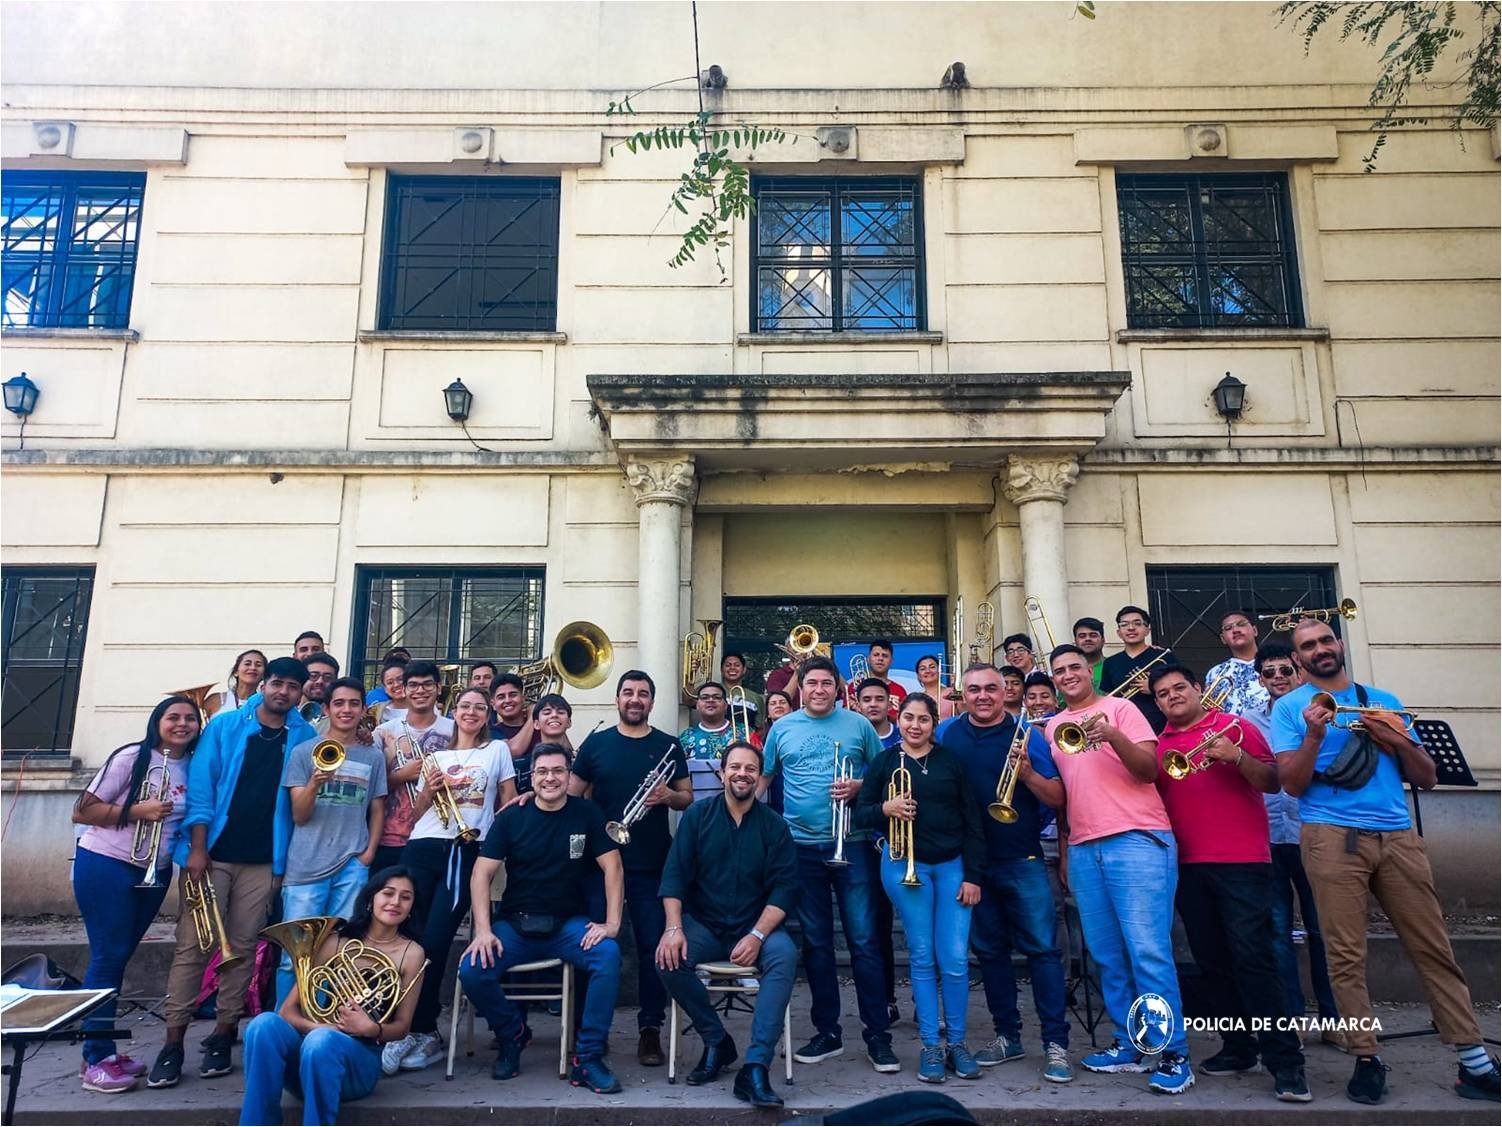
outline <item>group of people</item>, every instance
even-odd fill
[[[220,951],[217,1010],[198,1072],[204,1078],[229,1074],[260,932],[270,918],[340,917],[320,960],[356,941],[385,953],[403,982],[400,1004],[380,1016],[348,1004],[330,1021],[311,1021],[298,966],[283,953],[274,1006],[244,1029],[244,1123],[279,1123],[282,1086],[303,1095],[305,1123],[333,1123],[340,1102],[369,1093],[381,1076],[427,1068],[446,1055],[438,1027],[443,971],[464,918],[473,920],[458,979],[496,1036],[495,1080],[515,1078],[530,1034],[525,1008],[509,998],[511,967],[556,957],[576,967],[582,1001],[569,1081],[599,1094],[620,1090],[607,1059],[627,922],[636,942],[638,1062],[659,1067],[668,999],[681,1006],[703,1043],[689,1085],[709,1084],[739,1060],[732,1092],[757,1107],[782,1106],[769,1075],[801,955],[812,1036],[791,1055],[813,1065],[846,1051],[834,933],[836,911],[847,944],[864,1055],[878,1073],[901,1071],[890,1028],[902,1017],[891,945],[895,916],[908,946],[920,1081],[969,1080],[1028,1055],[1011,956],[1027,959],[1045,1080],[1074,1079],[1058,913],[1067,889],[1101,982],[1113,1043],[1078,1060],[1090,1072],[1148,1072],[1151,1090],[1178,1094],[1194,1084],[1171,934],[1175,909],[1184,922],[1205,1006],[1220,1017],[1225,1043],[1197,1068],[1212,1077],[1267,1067],[1277,1099],[1309,1101],[1299,1021],[1306,1012],[1291,924],[1298,900],[1323,1030],[1356,1058],[1347,1096],[1376,1104],[1387,1089],[1365,979],[1366,898],[1375,893],[1423,978],[1442,1041],[1456,1048],[1460,1096],[1498,1100],[1497,1062],[1485,1049],[1401,786],[1433,787],[1436,771],[1395,695],[1349,679],[1343,645],[1328,622],[1307,617],[1283,640],[1260,641],[1254,616],[1232,611],[1219,624],[1230,656],[1203,677],[1152,642],[1148,612],[1128,605],[1116,615],[1122,652],[1103,658],[1103,623],[1081,618],[1070,642],[1041,655],[1023,634],[1002,640],[1003,664],[975,660],[947,687],[937,657],[919,692],[889,679],[893,646],[873,642],[862,678],[849,684],[827,656],[803,655],[775,671],[760,694],[744,685],[745,657],[727,652],[719,678],[695,687],[696,721],[675,737],[650,725],[657,685],[640,669],[619,676],[615,720],[572,745],[570,702],[553,693],[528,702],[522,678],[480,662],[440,710],[440,667],[389,653],[376,691],[347,676],[311,631],[284,657],[241,654],[207,725],[194,698],[175,693],[154,708],[142,739],[115,751],[79,798],[74,884],[93,953],[85,985],[117,988],[178,867],[178,934],[168,989],[165,1042],[149,1069],[100,1036],[83,1045],[82,1086],[105,1093],[178,1084],[207,963]],[[744,1061],[695,967],[728,959],[760,983]],[[981,975],[992,1034],[972,1052],[967,1016],[971,954]],[[1144,1022],[1139,999],[1156,995],[1170,1020]],[[107,1006],[90,1023],[107,1030],[114,1015]]]

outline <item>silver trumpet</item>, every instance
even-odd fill
[[[831,805],[835,847],[833,856],[824,863],[830,866],[845,866],[850,863],[844,856],[844,841],[849,831],[851,812],[850,805],[831,795]],[[833,784],[853,780],[853,767],[849,759],[842,757],[840,741],[835,741],[833,760]]]
[[[647,799],[657,787],[668,782],[674,771],[672,756],[678,745],[674,743],[664,754],[662,758],[642,782],[624,808],[620,820],[607,822],[606,834],[618,845],[626,845],[631,841],[630,827],[643,818],[648,810]]]

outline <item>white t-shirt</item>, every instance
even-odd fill
[[[483,840],[493,820],[497,792],[501,782],[515,777],[515,769],[506,741],[495,738],[483,746],[464,750],[448,749],[432,753],[432,759],[443,772],[466,825],[478,831]],[[445,829],[434,806],[430,805],[414,825],[410,839],[452,839],[458,834],[458,826],[452,823]],[[426,774],[419,779],[418,790],[427,790]]]

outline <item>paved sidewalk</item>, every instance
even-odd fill
[[[503,1085],[490,1080],[489,1035],[480,1023],[475,1058],[464,1057],[462,1040],[454,1081],[445,1082],[441,1066],[382,1080],[372,1097],[344,1107],[339,1121],[349,1124],[773,1123],[798,1115],[820,1114],[884,1094],[919,1087],[915,1074],[918,1045],[908,1003],[903,1003],[904,1020],[894,1030],[894,1046],[904,1068],[898,1075],[878,1075],[869,1067],[849,1026],[844,1057],[811,1066],[795,1065],[793,1086],[784,1083],[779,1059],[772,1082],[789,1104],[783,1116],[755,1111],[732,1097],[730,1075],[705,1089],[666,1084],[666,1069],[642,1069],[635,1063],[635,1015],[623,1009],[615,1015],[613,1063],[625,1090],[618,1095],[600,1098],[556,1079],[556,1020],[541,1014],[534,1022],[537,1037],[523,1056],[523,1075]],[[1375,1109],[1351,1103],[1343,1094],[1353,1060],[1326,1045],[1311,1044],[1306,1053],[1314,1103],[1302,1105],[1276,1102],[1266,1073],[1217,1078],[1200,1075],[1194,1088],[1177,1098],[1150,1093],[1146,1076],[1079,1073],[1071,1085],[1043,1082],[1036,1028],[1024,986],[1024,1026],[1029,1056],[986,1071],[979,1082],[950,1081],[938,1089],[956,1098],[984,1122],[1309,1124],[1498,1123],[1498,1105],[1462,1100],[1452,1093],[1455,1057],[1434,1035],[1387,1043],[1382,1054],[1391,1068],[1389,1100]],[[76,1048],[48,1047],[26,1064],[16,1122],[22,1124],[236,1123],[243,1083],[237,1046],[235,1074],[210,1081],[197,1079],[198,1043],[210,1029],[202,1022],[189,1032],[189,1067],[179,1088],[107,1096],[80,1091]],[[1428,1010],[1419,1006],[1383,1006],[1378,1015],[1386,1031],[1427,1028]],[[149,1063],[161,1042],[161,1024],[151,1017],[134,1026],[137,1036],[128,1051]],[[971,1049],[983,1042],[990,1027],[978,989],[972,996]],[[800,1043],[808,1031],[805,995],[795,995],[794,1031]],[[1496,1006],[1479,1012],[1485,1036],[1496,1038],[1499,1028]],[[744,1053],[748,1017],[737,1014],[728,1025]],[[1193,1058],[1202,1060],[1219,1046],[1208,1038],[1193,1037]],[[700,1043],[688,1036],[680,1076],[698,1060]],[[287,1122],[300,1121],[300,1106],[288,1095],[283,1106]],[[1072,1033],[1075,1060],[1090,1041],[1076,1026]],[[847,986],[846,1013],[855,1011]]]

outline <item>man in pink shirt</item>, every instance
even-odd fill
[[[1099,969],[1106,1007],[1115,1027],[1112,1046],[1083,1057],[1083,1067],[1096,1072],[1152,1072],[1149,1088],[1174,1095],[1194,1085],[1171,939],[1174,894],[1177,883],[1177,846],[1166,811],[1154,785],[1158,773],[1157,738],[1142,712],[1131,701],[1096,695],[1090,661],[1079,647],[1067,644],[1055,648],[1049,656],[1055,685],[1064,698],[1066,708],[1048,719],[1046,732],[1065,791],[1068,829],[1065,877],[1075,896],[1087,946]],[[1067,723],[1081,726],[1088,745],[1074,755],[1060,749],[1059,728]],[[1156,1069],[1144,1058],[1160,1053]]]
[[[1262,796],[1279,789],[1274,757],[1258,727],[1233,715],[1203,708],[1201,678],[1181,665],[1169,664],[1149,674],[1150,691],[1167,721],[1157,748],[1163,763],[1175,756],[1175,775],[1161,769],[1156,782],[1180,847],[1177,904],[1201,978],[1201,986],[1211,1016],[1230,1021],[1221,1050],[1200,1064],[1208,1075],[1229,1075],[1256,1069],[1259,1057],[1273,1077],[1276,1097],[1283,1101],[1307,1102],[1313,1098],[1305,1078],[1303,1057],[1279,977],[1272,921],[1273,881],[1266,808]],[[1254,1018],[1271,1027],[1254,1032]]]

